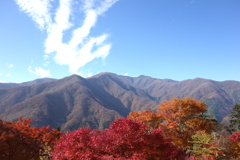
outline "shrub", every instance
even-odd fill
[[[53,159],[58,160],[65,160],[92,159],[122,159],[120,160],[129,159],[162,159],[160,160],[169,159],[173,159],[177,157],[181,159],[184,155],[182,151],[172,144],[170,138],[166,138],[160,128],[151,130],[144,123],[138,122],[134,120],[124,118],[116,120],[110,125],[108,129],[104,130],[94,130],[87,128],[82,128],[77,130],[73,132],[69,132],[63,136],[57,141],[52,154]]]

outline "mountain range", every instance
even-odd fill
[[[146,76],[132,77],[117,75],[113,73],[100,73],[100,74],[87,78],[76,75],[74,75],[60,79],[55,79],[45,78],[23,83],[0,83],[0,119],[8,121],[15,121],[20,117],[26,118],[31,117],[33,126],[40,127],[48,125],[54,128],[59,127],[64,131],[73,130],[86,126],[101,129],[106,128],[110,122],[119,117],[126,117],[131,111],[148,110],[156,110],[159,103],[175,98],[183,98],[187,97],[204,101],[208,106],[208,113],[214,115],[216,119],[220,121],[231,112],[232,107],[237,103],[240,103],[240,82],[236,81],[217,81],[199,78],[180,81],[176,81],[168,79],[158,79]]]

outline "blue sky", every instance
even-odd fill
[[[141,75],[147,75],[155,78],[179,80],[192,79],[198,77],[220,81],[227,80],[240,80],[240,0],[234,0],[0,0],[0,82],[22,82],[44,77],[61,78],[74,74],[78,74],[84,77],[88,77],[103,72],[112,72],[121,75],[126,75],[134,77]]]

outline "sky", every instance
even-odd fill
[[[197,77],[219,81],[232,80],[240,81],[240,0],[235,0],[0,0],[0,82],[24,82],[46,77],[59,79],[74,74],[87,78],[102,72],[109,72],[134,77],[141,75],[162,79],[171,79],[179,81],[197,78]]]

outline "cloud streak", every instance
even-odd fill
[[[28,69],[29,72],[34,74],[43,78],[45,77],[49,77],[51,75],[49,70],[46,70],[40,67],[35,67],[35,69],[32,68],[32,66],[29,66]]]
[[[37,23],[41,30],[42,29],[46,29],[51,22],[50,10],[51,6],[50,2],[53,0],[15,0],[21,11],[25,12],[29,16]]]
[[[57,64],[62,65],[68,65],[70,73],[78,73],[80,68],[84,66],[88,63],[97,58],[105,59],[109,54],[111,48],[111,44],[106,42],[109,37],[109,34],[104,33],[98,36],[90,36],[91,30],[96,24],[98,17],[105,13],[110,7],[115,4],[118,0],[83,0],[78,3],[78,8],[76,8],[76,1],[70,0],[59,0],[59,5],[57,8],[53,4],[54,0],[16,0],[16,2],[22,11],[28,14],[37,24],[41,30],[45,30],[47,34],[44,47],[45,47],[45,53],[44,57],[48,60],[51,56]],[[84,15],[82,22],[77,24],[76,22],[71,21],[71,18],[78,18],[80,15]],[[64,36],[65,38],[67,32],[71,36],[68,42],[64,41]],[[40,69],[35,68],[36,71]],[[33,70],[31,70],[33,74]]]

